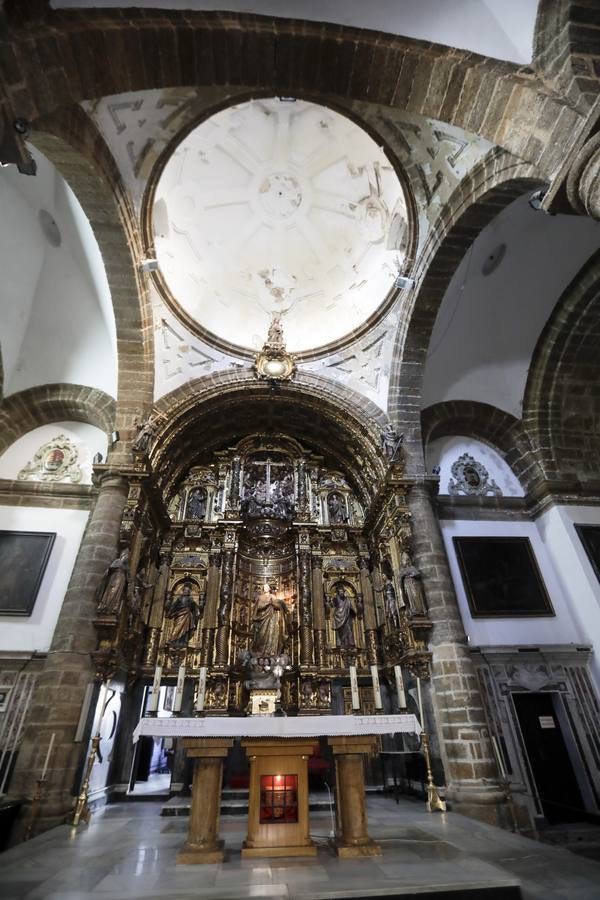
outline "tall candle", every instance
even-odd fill
[[[380,685],[377,666],[372,664],[370,667],[373,688],[374,702],[375,708],[381,710],[383,705],[382,701]]]
[[[421,682],[418,676],[416,680],[417,687],[417,691],[419,714],[421,727],[425,730],[425,728],[422,699],[421,688]]]
[[[181,665],[179,668],[174,701],[173,706],[173,712],[180,712],[181,710],[185,677],[185,665]]]
[[[107,685],[104,681],[100,687],[96,709],[96,718],[92,732],[93,734],[97,734],[100,730],[106,702],[106,698],[108,689]]]
[[[352,709],[356,710],[360,709],[360,698],[358,686],[357,673],[356,665],[349,665],[352,703]]]
[[[196,702],[196,711],[202,712],[204,709],[206,687],[207,667],[203,665],[200,669],[198,681],[198,686]]]
[[[403,679],[402,670],[400,665],[395,665],[394,670],[399,708],[406,709],[407,705],[406,701],[406,697]]]
[[[45,780],[45,777],[49,762],[53,746],[55,739],[55,733],[52,733],[42,772],[41,779],[42,781]]]
[[[162,673],[162,666],[157,665],[155,669],[154,677],[151,692],[146,709],[147,713],[156,713],[158,709],[160,690],[160,685]]]

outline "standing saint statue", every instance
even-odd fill
[[[346,594],[344,586],[338,583],[335,594],[332,597],[330,603],[334,610],[333,617],[333,626],[336,631],[338,646],[342,649],[353,649],[355,645],[353,629],[353,623],[356,613],[352,606],[351,598]]]
[[[165,611],[165,616],[173,622],[169,642],[172,647],[180,648],[186,646],[195,629],[200,615],[200,608],[191,593],[190,585],[185,583],[181,593],[171,598],[167,603]]]
[[[107,568],[96,593],[96,597],[98,608],[98,613],[102,615],[119,615],[129,580],[129,549],[124,549],[121,553]]]
[[[399,614],[396,593],[393,582],[389,575],[384,574],[385,581],[383,589],[386,611],[389,623],[397,626],[399,623]]]
[[[418,615],[427,615],[427,609],[420,570],[413,564],[408,554],[405,550],[401,556],[401,567],[398,574],[405,599],[411,613]]]
[[[344,523],[347,519],[344,502],[340,494],[336,492],[329,494],[327,501],[329,518],[329,522],[332,524],[337,524]]]
[[[269,657],[276,657],[280,656],[287,641],[291,628],[290,615],[285,601],[276,597],[270,585],[265,582],[263,592],[257,597],[252,614],[253,634],[251,653]]]

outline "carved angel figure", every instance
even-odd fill
[[[109,565],[104,574],[96,593],[96,597],[98,608],[98,613],[102,615],[119,615],[129,579],[129,549],[124,549],[118,557]]]

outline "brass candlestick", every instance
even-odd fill
[[[86,765],[85,773],[77,800],[72,823],[76,827],[82,819],[87,824],[89,821],[91,813],[89,807],[88,800],[90,779],[95,760],[98,754],[99,745],[101,740],[99,731],[92,739],[92,747]]]
[[[24,838],[25,841],[29,840],[32,836],[33,827],[38,813],[39,806],[44,796],[45,782],[45,778],[40,778],[36,780],[36,787],[32,796],[32,802],[29,821],[27,827]]]
[[[435,811],[446,812],[446,802],[441,799],[434,784],[430,758],[429,741],[429,735],[425,732],[421,732],[422,747],[426,765],[427,777],[427,808],[430,812]]]

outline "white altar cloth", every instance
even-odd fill
[[[135,744],[140,736],[205,738],[214,737],[259,737],[295,738],[328,736],[341,736],[404,733],[421,734],[421,727],[415,715],[411,714],[391,715],[360,715],[280,717],[276,716],[165,718],[146,717],[141,719],[132,735]]]

